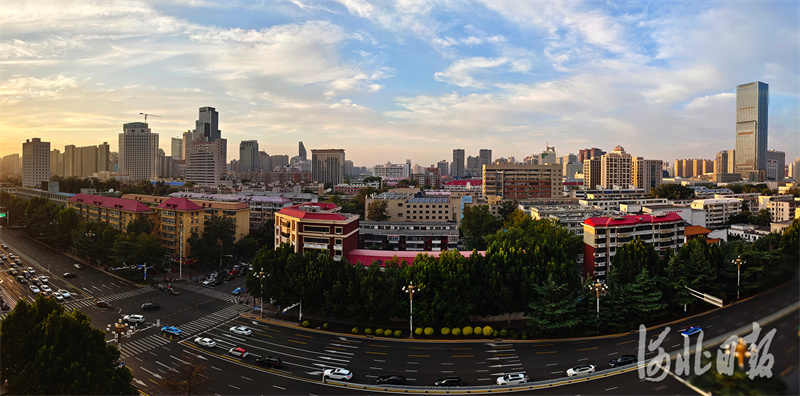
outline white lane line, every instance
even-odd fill
[[[486,372],[490,371],[487,369],[483,369],[485,370],[476,370],[476,372]]]
[[[218,370],[218,371],[222,371],[222,369],[220,368],[214,367],[216,366],[211,366],[212,368]]]
[[[620,353],[618,352],[613,352],[608,354],[609,356],[614,355]]]
[[[490,381],[493,379],[489,378],[482,378],[478,379],[478,381]]]
[[[381,363],[385,362],[385,360],[379,359],[374,359],[375,362],[383,362]]]
[[[617,387],[611,387],[613,388],[608,388],[604,390],[607,391],[613,390],[619,388]]]
[[[447,370],[449,371],[441,371],[441,373],[445,374],[449,373],[453,373],[453,371],[451,370]]]
[[[244,376],[241,376],[241,378],[243,378],[247,380],[251,380],[252,382],[252,379]]]
[[[550,364],[546,364],[546,366],[555,366],[558,364],[556,363],[552,363]]]
[[[382,368],[378,367],[370,367],[370,369],[378,370],[382,370]]]
[[[551,372],[551,374],[557,374],[562,372],[560,371],[555,371]]]
[[[273,385],[273,387],[281,390],[285,390],[285,388],[284,387],[276,386],[278,385]]]
[[[676,344],[672,346],[670,347],[672,348],[679,347],[680,345],[681,344]]]
[[[408,372],[417,372],[417,370],[406,369],[405,371]]]
[[[407,362],[407,364],[419,364],[419,362]]]
[[[585,358],[577,360],[580,362],[580,361],[584,361],[588,360],[588,358]]]
[[[240,390],[240,388],[230,384],[228,384],[228,386],[234,388],[238,390]]]

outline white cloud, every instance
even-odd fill
[[[78,87],[78,83],[74,78],[62,75],[58,75],[45,78],[36,78],[30,77],[12,78],[8,80],[0,81],[0,101],[4,102],[16,102],[25,98],[57,95],[61,90]]]
[[[472,73],[478,72],[484,70],[494,68],[508,63],[510,61],[506,58],[491,59],[482,57],[475,57],[473,58],[461,59],[452,64],[444,71],[435,73],[435,79],[438,81],[446,82],[463,87],[483,88],[485,86],[482,83],[478,82],[472,77]]]

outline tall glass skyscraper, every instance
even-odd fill
[[[737,86],[736,106],[737,104],[736,127],[735,172],[739,174],[744,178],[751,178],[753,173],[766,172],[767,143],[768,131],[768,84],[761,82],[754,82]]]

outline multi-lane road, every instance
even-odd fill
[[[634,332],[610,337],[579,339],[531,341],[487,340],[441,342],[362,337],[317,331],[241,315],[250,313],[247,306],[238,304],[230,291],[244,283],[242,277],[214,288],[192,285],[175,285],[182,294],[174,296],[150,287],[140,287],[93,268],[74,270],[70,258],[26,238],[21,232],[0,230],[0,236],[25,263],[51,275],[51,282],[74,293],[64,304],[69,309],[80,309],[91,317],[93,326],[103,329],[126,314],[139,313],[145,315],[145,322],[137,326],[136,333],[121,342],[122,359],[134,373],[136,385],[145,393],[158,393],[156,385],[182,362],[190,359],[204,363],[209,377],[208,392],[218,394],[352,394],[356,390],[322,382],[322,371],[329,367],[346,367],[354,372],[353,383],[373,384],[379,375],[396,374],[405,376],[411,386],[431,386],[435,380],[447,376],[459,376],[469,386],[491,386],[500,375],[515,372],[525,372],[532,381],[563,378],[566,369],[579,364],[595,364],[600,369],[608,367],[608,360],[623,354],[640,353],[639,334]],[[760,296],[669,325],[670,331],[661,344],[667,351],[677,351],[684,345],[680,330],[692,326],[702,326],[706,339],[732,331],[798,301],[798,283],[792,282]],[[659,382],[641,381],[635,371],[606,378],[545,389],[543,393],[600,394],[661,394],[692,393],[690,389],[671,377]],[[798,342],[797,329],[799,320],[796,313],[769,324],[766,329],[779,329],[771,351],[775,357],[774,373],[789,381],[791,390],[797,391]],[[26,285],[19,285],[5,273],[0,275],[0,287],[13,299],[32,296]],[[256,364],[256,357],[277,356],[285,363],[280,369],[266,369]],[[183,337],[169,337],[158,330],[162,325],[175,325],[183,330]],[[218,345],[213,348],[199,347],[192,341],[199,336],[213,338]],[[236,335],[229,328],[240,324],[254,330],[251,336]],[[113,310],[95,307],[91,298],[101,298],[114,304]],[[156,302],[162,306],[161,310],[142,312],[140,307],[143,302]],[[244,347],[250,355],[243,359],[227,353],[233,347]],[[647,340],[657,336],[665,326],[648,330]],[[66,271],[79,273],[77,278],[59,279]],[[645,350],[646,358],[654,357],[655,351]]]

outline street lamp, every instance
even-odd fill
[[[732,259],[732,264],[736,264],[737,266],[737,300],[739,300],[740,292],[739,293],[740,281],[741,264],[746,264],[746,261],[741,259],[741,256],[737,256],[737,259],[733,260]]]
[[[409,320],[410,330],[410,335],[412,339],[414,334],[413,329],[413,297],[415,293],[420,291],[418,286],[414,286],[412,281],[408,286],[403,286],[401,290],[405,292],[409,295],[410,305],[410,316]]]
[[[260,317],[263,318],[263,299],[264,301],[263,285],[264,279],[266,276],[265,272],[261,271],[262,272],[259,272],[257,276],[260,280],[261,291],[260,294]]]
[[[111,324],[107,325],[106,332],[113,332],[113,337],[114,335],[113,341],[117,342],[118,348],[121,352],[121,341],[123,336],[128,336],[133,332],[129,328],[129,324],[123,324],[121,319],[116,323],[112,326]]]
[[[594,290],[596,294],[597,310],[597,316],[599,320],[599,315],[600,309],[599,298],[602,291],[603,294],[607,293],[608,287],[606,284],[601,284],[599,280],[600,279],[597,279],[595,284],[591,284],[591,283],[587,285],[590,290]]]
[[[97,236],[90,230],[88,230],[85,235],[93,240],[94,236]],[[90,255],[86,255],[89,260],[89,264],[91,265],[92,263],[92,259]]]

